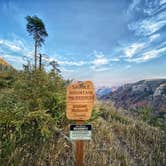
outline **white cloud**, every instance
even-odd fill
[[[146,13],[148,13],[148,17],[144,17],[142,20],[140,19],[137,21],[128,25],[129,30],[130,30],[134,31],[136,35],[141,36],[147,36],[152,34],[156,32],[166,25],[166,16],[165,5],[162,5],[158,2],[160,1],[155,1],[149,2],[151,1],[146,1],[146,3],[143,8],[144,8],[143,12]]]
[[[130,16],[134,16],[132,15],[135,14],[137,12],[142,12],[147,15],[150,16],[152,16],[160,12],[165,9],[166,1],[166,0],[133,0],[130,4],[127,10],[127,14]]]
[[[78,62],[70,61],[59,61],[58,59],[58,63],[62,65],[76,66],[81,66],[86,64],[88,62],[84,61],[76,61]]]
[[[82,66],[86,64],[88,64],[88,62],[86,61],[73,61],[63,60],[65,61],[61,60],[60,60],[56,58],[52,58],[46,57],[48,58],[43,57],[44,60],[49,62],[54,61],[56,61],[58,64],[66,66]]]
[[[127,69],[131,68],[131,65],[128,65],[124,67]]]
[[[108,60],[115,62],[117,62],[121,60],[118,58],[111,58]]]
[[[111,67],[100,67],[92,66],[90,67],[93,71],[97,72],[101,72],[106,71],[111,69]]]
[[[152,34],[156,32],[164,26],[166,25],[166,18],[165,20],[157,19],[152,20],[154,19],[148,20],[150,19],[146,20],[145,20],[131,24],[128,26],[130,30],[135,31],[135,34],[139,36],[141,35],[143,36],[147,36]]]
[[[24,42],[17,37],[14,39],[10,40],[0,39],[1,52],[1,56],[3,56],[10,64],[19,69],[21,69],[23,64],[24,64],[28,61],[27,60],[33,61],[34,51],[33,51],[27,47],[26,48]]]
[[[140,0],[133,0],[131,4],[130,3],[129,7],[127,11],[127,14],[130,14],[134,9],[134,11],[139,10],[139,7],[138,6],[140,2]]]
[[[137,57],[138,57],[138,60],[140,55],[140,54],[144,53],[144,50],[148,50],[153,49],[153,42],[157,40],[160,36],[160,34],[155,34],[153,35],[152,35],[148,37],[143,41],[145,42],[132,43],[126,47],[122,49],[123,51],[123,55],[121,56],[119,56],[125,60],[127,58],[128,61],[131,61],[129,60],[130,58],[132,62],[134,58]],[[164,41],[163,44],[162,42],[160,46],[157,47],[164,47],[165,43]]]
[[[0,40],[0,45],[6,46],[6,47],[12,51],[17,52],[22,50],[22,46],[20,45],[22,45],[21,41],[16,42],[12,42],[7,40]]]
[[[17,38],[12,40],[8,40],[0,39],[0,45],[2,46],[1,49],[1,56],[8,56],[8,61],[9,61],[15,66],[19,68],[21,68],[22,64],[23,64],[28,61],[33,61],[34,53],[34,51],[31,51],[33,50],[26,47],[25,46],[24,42],[17,37]],[[19,56],[16,56],[17,55]]]
[[[134,15],[136,13],[134,13],[140,4],[141,6],[140,15],[143,13],[148,15],[148,17],[143,17],[143,18],[138,20],[135,22],[129,24],[128,26],[129,30],[133,31],[138,36],[148,36],[153,34],[160,30],[160,29],[166,25],[166,15],[165,6],[166,8],[165,0],[159,1],[160,0],[148,1],[150,0],[142,1],[134,0],[129,7],[128,10],[130,13],[130,15]]]
[[[3,54],[3,58],[6,59],[9,63],[15,67],[21,68],[23,66],[21,65],[25,63],[25,61],[23,59],[23,57],[11,55],[12,54]]]
[[[109,59],[102,53],[94,55],[97,57],[92,61],[93,66],[94,65],[97,66],[105,65],[109,63]]]
[[[108,64],[108,60],[109,61],[106,57],[97,57],[93,62],[92,60],[92,64],[96,65],[97,66]]]
[[[153,34],[155,35],[151,35],[149,38],[150,42],[154,41],[161,36],[159,35],[161,34]]]
[[[91,69],[96,72],[100,72],[110,70],[112,65],[111,62],[116,62],[120,61],[120,58],[118,57],[113,57],[109,58],[104,54],[101,52],[94,51],[94,54],[93,54],[95,57],[93,60],[88,63],[89,64],[91,64],[90,69]]]
[[[128,26],[129,30],[133,31],[137,37],[138,35],[139,37],[139,41],[143,41],[142,42],[130,44],[127,48],[124,48],[124,55],[126,55],[121,57],[123,57],[125,61],[132,62],[140,63],[142,62],[146,62],[150,60],[158,57],[162,55],[166,49],[163,41],[161,44],[161,38],[164,42],[164,38],[160,33],[160,31],[165,25],[166,27],[166,12],[164,8],[165,4],[162,2],[157,0],[151,1],[148,0],[144,1],[133,1],[133,2],[129,7],[128,11],[130,11],[130,15],[134,15],[135,9],[141,6],[143,7],[138,11],[142,14],[143,13],[148,15],[148,16],[131,23]],[[155,46],[154,42],[156,42]]]
[[[162,5],[166,3],[166,0],[160,0],[160,5]]]
[[[27,51],[26,53],[26,57],[32,58],[34,55],[34,51]]]
[[[150,1],[152,0],[146,0],[144,4],[143,11],[143,12],[149,16],[151,16],[157,13],[158,11],[159,13],[162,9],[162,5],[161,7],[162,3],[161,5],[160,0],[156,0]]]
[[[142,56],[135,58],[130,59],[126,59],[126,61],[131,62],[141,63],[142,62],[146,62],[152,59],[156,58],[160,56],[164,53],[165,53],[166,49],[166,47],[165,47],[158,49],[154,49],[150,51],[144,52],[142,55]]]
[[[145,44],[146,43],[134,43],[129,46],[130,47],[125,48],[124,53],[126,57],[131,58],[143,48],[144,48]]]

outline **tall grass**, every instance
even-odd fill
[[[97,102],[94,111],[92,118],[88,123],[91,123],[93,127],[92,132],[92,140],[85,143],[85,147],[84,166],[115,166],[119,165],[124,166],[141,166],[145,165],[156,166],[165,166],[166,162],[165,158],[166,154],[166,147],[165,143],[166,137],[165,133],[157,127],[153,127],[140,120],[134,119],[120,111],[117,111],[111,104],[107,103],[105,104]],[[6,126],[1,127],[0,134],[0,161],[1,165],[9,165],[28,166],[32,165],[37,166],[43,166],[47,165],[54,166],[75,166],[75,158],[74,151],[75,147],[74,142],[70,141],[68,137],[69,135],[69,130],[67,125],[66,127],[66,121],[64,121],[64,127],[56,128],[57,125],[53,119],[42,111],[34,115],[33,112],[31,114],[27,114],[22,124],[17,123],[13,123],[18,117],[3,113],[5,122],[9,117],[14,119],[9,119]]]

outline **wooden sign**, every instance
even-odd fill
[[[84,81],[86,82],[82,82],[74,83],[72,84],[67,87],[67,107],[66,114],[68,119],[73,120],[86,120],[90,119],[94,103],[95,92],[94,89],[93,83],[90,81]]]

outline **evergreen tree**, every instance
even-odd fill
[[[43,43],[44,45],[45,39],[46,36],[47,38],[48,34],[46,30],[45,26],[42,20],[36,16],[28,16],[26,17],[27,23],[26,28],[30,35],[32,35],[35,42],[34,46],[35,48],[34,56],[35,66],[35,70],[37,67],[37,51],[38,47],[41,47],[42,45]]]

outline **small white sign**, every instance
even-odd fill
[[[73,140],[91,140],[91,134],[92,136],[91,129],[92,129],[91,125],[70,125],[70,139]]]

